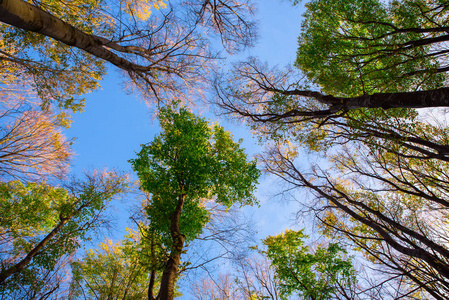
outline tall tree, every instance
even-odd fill
[[[296,187],[305,187],[311,190],[314,197],[314,204],[309,204],[319,220],[324,226],[324,233],[334,238],[339,236],[353,243],[355,248],[363,251],[366,258],[377,265],[386,274],[390,274],[390,280],[401,278],[397,294],[405,297],[414,293],[445,300],[447,296],[447,278],[446,270],[449,266],[446,255],[448,250],[444,242],[447,238],[445,231],[447,212],[446,194],[447,188],[446,173],[447,163],[433,159],[425,160],[412,156],[407,158],[372,147],[354,144],[353,148],[345,147],[332,156],[331,171],[322,170],[319,166],[314,165],[311,171],[301,170],[295,161],[296,152],[275,147],[267,154],[266,163],[268,171],[281,177]]]
[[[184,108],[176,109],[166,107],[161,109],[158,117],[162,131],[151,143],[143,146],[136,159],[131,160],[134,169],[137,173],[141,182],[142,189],[151,194],[151,202],[146,209],[150,223],[150,229],[161,236],[170,253],[163,272],[158,300],[174,299],[174,287],[182,254],[187,244],[198,236],[209,219],[208,202],[217,203],[229,208],[234,204],[247,205],[255,203],[253,193],[259,174],[255,161],[247,162],[247,158],[239,143],[234,142],[230,134],[218,125],[210,126],[206,120],[195,116]]]
[[[421,120],[414,108],[448,106],[446,42],[448,5],[443,1],[316,1],[308,3],[301,36],[296,65],[306,76],[302,78],[292,69],[282,72],[268,67],[253,59],[237,65],[233,74],[216,86],[219,103],[227,111],[247,117],[254,129],[265,138],[279,143],[265,154],[266,170],[283,178],[295,187],[304,187],[312,191],[315,201],[309,204],[330,235],[339,235],[349,240],[390,277],[380,285],[386,286],[394,279],[399,279],[398,294],[392,297],[418,297],[444,299],[448,297],[446,270],[448,266],[445,228],[447,215],[447,156],[448,144],[447,126],[443,124],[433,125]],[[295,142],[309,150],[328,154],[330,169],[326,170],[315,163],[309,171],[300,166]]]
[[[283,125],[298,124],[311,122],[316,126],[335,120],[340,120],[371,108],[370,112],[389,110],[394,114],[406,116],[410,110],[405,109],[440,107],[449,106],[448,87],[441,87],[436,89],[411,91],[378,92],[362,94],[355,96],[340,96],[311,89],[312,82],[307,80],[296,71],[289,68],[282,72],[276,68],[270,69],[255,58],[251,58],[247,61],[236,64],[232,72],[227,75],[221,75],[215,79],[216,102],[225,112],[237,114],[246,118],[253,123],[270,125],[272,123]]]
[[[31,287],[38,275],[53,269],[60,259],[73,253],[80,245],[81,241],[89,239],[89,230],[102,227],[105,220],[102,216],[109,200],[123,192],[126,187],[126,177],[115,172],[95,172],[87,176],[86,181],[74,180],[63,187],[54,187],[44,183],[32,183],[24,184],[18,181],[13,181],[0,184],[1,190],[1,210],[0,229],[2,246],[0,280],[3,295],[7,295],[19,288]]]
[[[209,36],[218,36],[227,51],[234,52],[252,44],[255,36],[254,23],[251,19],[252,5],[249,0],[240,1],[224,0],[214,2],[199,0],[172,3],[159,1],[135,0],[113,2],[101,1],[73,2],[69,4],[51,0],[29,2],[21,0],[5,0],[0,3],[0,21],[6,24],[1,27],[4,46],[1,53],[3,61],[7,67],[18,68],[26,78],[31,78],[32,84],[45,102],[56,100],[62,108],[79,109],[84,104],[74,97],[98,87],[98,83],[105,71],[105,62],[110,63],[122,70],[129,76],[130,81],[147,96],[163,100],[172,95],[185,99],[196,87],[198,92],[206,80],[206,75],[217,55],[210,47]],[[170,5],[169,9],[148,17],[152,8],[162,8]]]
[[[269,68],[253,58],[237,65],[229,76],[221,80],[217,79],[217,93],[219,97],[219,104],[229,111],[238,113],[260,123],[276,122],[284,124],[316,122],[318,124],[354,115],[350,112],[366,108],[419,108],[448,106],[448,89],[445,84],[447,77],[447,51],[445,42],[448,38],[447,31],[447,18],[449,7],[444,1],[392,1],[386,3],[378,0],[362,1],[327,1],[315,0],[307,3],[300,37],[297,57],[295,65],[305,75],[300,75],[292,70],[281,71]],[[319,86],[319,90],[311,88]]]

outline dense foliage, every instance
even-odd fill
[[[201,0],[173,1],[148,0],[98,1],[35,1],[11,0],[0,2],[0,133],[0,297],[17,299],[54,298],[130,298],[156,300],[172,299],[177,295],[176,282],[187,263],[181,259],[194,241],[198,242],[206,227],[233,207],[256,204],[255,191],[260,172],[228,131],[170,102],[194,102],[204,95],[213,74],[216,103],[227,112],[245,119],[267,148],[261,159],[266,171],[287,181],[289,190],[308,190],[313,197],[300,199],[307,215],[312,212],[323,243],[306,245],[304,232],[291,230],[265,239],[256,259],[239,256],[235,268],[242,274],[220,276],[218,281],[206,279],[194,287],[200,296],[242,299],[286,299],[297,296],[307,299],[448,299],[449,291],[448,209],[449,205],[449,129],[441,117],[429,122],[417,108],[449,107],[448,77],[449,3],[441,0],[346,0],[336,1],[312,0],[306,3],[294,68],[270,68],[255,57],[236,64],[228,74],[213,73],[218,53],[212,46],[216,40],[230,54],[254,44],[253,4],[248,0]],[[161,132],[130,161],[148,198],[143,205],[144,221],[136,222],[138,229],[119,243],[106,242],[74,261],[75,252],[91,237],[92,231],[103,226],[108,201],[127,189],[126,177],[113,172],[90,174],[85,180],[61,181],[67,173],[72,152],[60,129],[70,125],[68,111],[82,111],[84,104],[83,95],[98,88],[109,63],[125,72],[131,91],[139,90],[145,100],[157,100]],[[363,272],[353,260],[370,269],[370,278],[362,278]],[[303,156],[308,153],[318,158],[307,167]],[[72,267],[72,282],[67,284],[70,263]]]
[[[146,208],[150,230],[162,237],[163,244],[170,249],[170,254],[161,280],[160,299],[173,299],[174,293],[174,286],[182,253],[185,246],[199,235],[210,218],[211,203],[216,203],[228,208],[235,204],[244,205],[250,205],[256,203],[253,193],[260,173],[256,166],[256,160],[247,162],[247,157],[239,143],[234,142],[231,135],[220,126],[216,125],[210,126],[204,118],[200,118],[191,113],[185,107],[177,108],[165,107],[160,110],[158,117],[162,131],[154,140],[147,145],[143,145],[141,151],[137,154],[137,158],[130,161],[140,180],[142,189],[151,195],[151,201]]]
[[[66,276],[57,273],[62,267],[67,268],[68,258],[86,241],[91,237],[90,230],[99,230],[104,224],[104,214],[109,201],[126,190],[127,182],[126,177],[115,172],[96,172],[86,176],[86,180],[74,180],[63,187],[53,186],[43,183],[31,183],[25,184],[19,181],[0,182],[0,210],[2,218],[0,219],[1,249],[1,266],[0,277],[2,297],[17,299],[31,297],[35,294],[43,295],[57,289]],[[66,268],[62,273],[68,273]]]
[[[270,147],[265,153],[264,160],[267,171],[282,178],[293,188],[307,188],[314,197],[312,201],[303,200],[307,212],[313,211],[321,228],[321,233],[331,239],[340,239],[353,249],[361,251],[367,260],[364,264],[378,270],[377,281],[366,280],[361,288],[353,297],[362,299],[366,297],[394,298],[398,297],[447,299],[448,295],[448,249],[446,244],[447,196],[448,129],[443,117],[432,121],[419,114],[415,108],[448,107],[449,91],[447,84],[447,18],[449,6],[445,1],[316,1],[306,2],[295,67],[299,70],[271,68],[254,58],[237,64],[227,77],[216,79],[217,103],[226,110],[246,118],[263,141],[269,141]],[[302,148],[317,155],[327,164],[312,163],[310,168],[301,163]],[[390,290],[391,285],[397,291],[394,295]]]

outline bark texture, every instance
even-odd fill
[[[274,92],[290,96],[301,96],[314,98],[320,102],[331,106],[329,110],[333,112],[343,109],[370,108],[381,108],[385,109],[396,108],[416,108],[439,107],[449,106],[449,88],[446,87],[438,89],[422,91],[386,93],[377,93],[370,95],[364,95],[356,97],[346,98],[329,95],[324,95],[318,92],[299,90],[284,90],[272,88],[267,88],[266,91]]]
[[[174,296],[175,284],[182,251],[184,246],[185,236],[181,232],[179,226],[179,222],[185,199],[186,195],[183,194],[178,196],[178,202],[174,213],[172,217],[171,216],[170,232],[173,244],[173,248],[172,249],[164,271],[162,276],[161,283],[159,298],[161,300],[173,300]]]
[[[33,5],[21,0],[0,0],[0,21],[18,28],[38,33],[50,37],[67,45],[76,47],[89,53],[101,59],[105,60],[126,71],[147,71],[148,67],[137,65],[119,56],[107,48],[123,48],[111,41],[94,35],[87,34],[45,11]]]

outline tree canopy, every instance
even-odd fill
[[[299,44],[295,65],[302,70],[312,82],[320,86],[323,92],[336,96],[356,96],[381,92],[429,90],[444,87],[448,69],[445,43],[449,38],[447,34],[449,6],[443,1],[389,1],[385,2],[376,0],[362,1],[327,1],[315,0],[307,3],[298,44]]]
[[[327,246],[319,245],[312,254],[310,247],[304,245],[304,238],[308,237],[301,231],[288,230],[279,235],[266,238],[264,242],[267,248],[263,253],[267,255],[276,272],[275,276],[279,281],[279,290],[281,295],[287,299],[289,295],[297,294],[304,299],[308,299],[319,300],[341,298],[346,299],[353,299],[351,291],[356,282],[355,271],[351,263],[350,258],[345,258],[346,252],[342,247],[335,243],[331,243]]]
[[[126,177],[115,172],[95,172],[87,176],[85,181],[76,179],[62,187],[56,187],[43,183],[31,183],[25,184],[19,181],[4,182],[0,184],[1,200],[0,208],[2,217],[0,223],[1,245],[2,249],[0,279],[2,297],[20,298],[19,295],[31,293],[44,294],[59,286],[58,280],[52,283],[51,276],[44,275],[58,269],[63,266],[56,267],[63,261],[67,262],[67,256],[71,255],[80,247],[82,242],[90,239],[89,230],[102,228],[104,220],[103,215],[109,201],[126,189],[127,182]]]
[[[5,181],[13,179],[19,179],[27,181],[54,177],[61,178],[68,173],[69,165],[69,161],[73,154],[70,146],[72,141],[67,141],[61,129],[67,125],[64,115],[56,115],[49,111],[41,111],[35,104],[29,103],[24,99],[0,99],[0,171],[1,181]]]
[[[447,299],[447,252],[445,228],[447,214],[446,199],[447,183],[446,178],[448,138],[446,124],[422,119],[415,108],[448,107],[447,68],[447,3],[439,1],[317,1],[307,2],[295,65],[297,69],[272,69],[255,58],[237,64],[227,77],[216,79],[217,103],[228,113],[235,113],[246,118],[254,130],[265,140],[271,141],[272,147],[266,151],[264,159],[266,170],[286,180],[292,187],[309,189],[315,197],[313,203],[307,202],[306,207],[313,211],[322,227],[322,233],[334,238],[341,238],[363,253],[381,274],[389,274],[366,291],[377,291],[386,297],[417,297]],[[327,167],[314,162],[309,169],[300,164],[300,146],[327,159]],[[397,289],[396,296],[391,295],[386,287],[393,283]]]
[[[159,101],[169,99],[173,96],[187,100],[190,94],[201,90],[217,53],[211,47],[209,37],[214,36],[220,38],[225,49],[231,53],[252,45],[255,36],[254,23],[251,19],[252,5],[250,1],[191,1],[175,2],[136,0],[112,2],[104,1],[88,1],[64,3],[51,0],[29,2],[21,0],[7,0],[0,3],[0,21],[4,23],[1,28],[3,46],[1,56],[5,71],[9,70],[4,83],[29,84],[47,107],[52,102],[58,103],[60,107],[77,111],[83,108],[83,100],[80,95],[98,88],[100,80],[105,73],[107,62],[122,70],[128,75],[129,83],[142,92],[147,99],[156,97]],[[150,13],[158,9],[162,9],[150,17]]]
[[[210,126],[204,118],[200,118],[189,112],[184,107],[179,108],[163,107],[158,116],[162,131],[151,143],[142,146],[142,150],[137,154],[137,158],[130,161],[140,180],[142,189],[151,194],[151,201],[146,209],[149,221],[149,229],[163,238],[163,244],[171,250],[161,280],[159,299],[173,299],[175,283],[182,252],[186,244],[196,238],[202,231],[204,226],[209,220],[209,202],[214,202],[229,208],[234,204],[249,205],[257,203],[253,195],[259,174],[255,160],[248,162],[247,157],[239,142],[234,142],[229,132],[217,125]]]

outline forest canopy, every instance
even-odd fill
[[[449,106],[448,70],[449,2],[440,0],[290,1],[303,9],[295,59],[284,69],[255,56],[231,64],[222,59],[256,45],[255,3],[249,0],[190,0],[182,1],[136,0],[105,1],[3,0],[0,6],[0,298],[27,299],[138,299],[161,300],[185,297],[189,287],[194,299],[445,299],[449,298],[448,197],[449,131],[444,110]],[[130,184],[129,176],[117,171],[93,171],[72,175],[71,164],[78,159],[72,145],[75,140],[64,137],[72,113],[84,110],[86,94],[103,87],[105,75],[114,69],[119,71],[128,91],[147,103],[159,122],[159,131],[130,161],[137,184]],[[260,185],[298,202],[294,212],[298,222],[307,222],[305,230],[293,226],[257,241],[249,219],[235,217],[268,196],[256,193],[260,172],[258,167],[281,181],[263,178]],[[247,124],[264,148],[256,160],[249,157],[230,132],[191,111],[205,100],[220,113]],[[125,199],[121,205],[135,206],[131,226],[122,240],[112,240],[99,229],[111,228],[112,206],[120,196]],[[264,222],[274,227],[276,210]],[[439,108],[436,118],[428,118],[429,109]],[[117,147],[125,138],[114,132]],[[98,114],[95,125],[107,120]],[[96,234],[95,247],[88,243]]]
[[[338,239],[354,251],[360,251],[366,260],[365,266],[374,269],[379,276],[377,282],[365,280],[366,287],[354,292],[348,299],[371,297],[378,292],[379,298],[447,298],[447,248],[446,244],[447,194],[447,124],[443,121],[428,122],[416,109],[420,108],[447,107],[447,26],[449,5],[443,1],[307,1],[294,69],[271,68],[256,58],[237,63],[230,72],[216,79],[217,103],[224,111],[245,118],[262,140],[270,143],[263,157],[266,171],[276,175],[286,181],[290,189],[308,189],[315,200],[302,202],[307,208],[304,213],[312,211],[320,228],[320,234],[332,240]],[[306,152],[315,154],[324,159],[325,164],[313,163],[309,168],[300,161]],[[395,296],[388,291],[391,285],[396,292]]]

